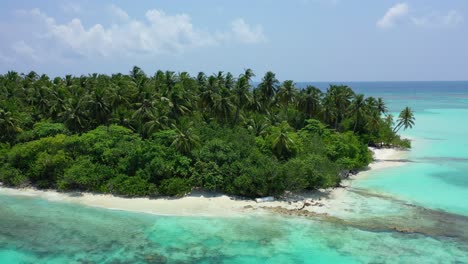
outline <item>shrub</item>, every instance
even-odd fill
[[[170,178],[162,181],[159,187],[159,193],[163,195],[173,196],[177,196],[180,197],[190,192],[191,191],[191,187],[187,179],[185,179],[174,177],[176,178]]]
[[[71,167],[66,170],[63,177],[58,180],[58,189],[63,191],[70,190],[91,191],[96,192],[104,190],[102,187],[107,180],[113,177],[115,173],[113,169],[104,165],[92,162],[90,157],[84,156],[78,159]]]
[[[23,174],[22,175],[21,171],[8,165],[4,165],[0,167],[0,182],[1,182],[7,186],[20,187],[24,187],[28,185],[29,185],[29,181],[27,177]]]
[[[158,194],[157,189],[155,185],[137,176],[130,177],[125,175],[118,175],[108,181],[105,191],[117,195],[127,196],[131,197],[140,196],[155,196]]]

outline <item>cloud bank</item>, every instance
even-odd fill
[[[439,28],[456,26],[464,21],[463,16],[459,12],[455,10],[450,10],[447,14],[442,14],[439,12],[432,12],[432,13],[419,16],[414,16],[410,17],[410,6],[406,3],[399,3],[389,8],[382,18],[379,19],[376,24],[378,28],[387,29],[392,28],[396,26],[399,22],[405,22],[421,27]]]
[[[137,19],[131,18],[126,11],[112,4],[108,9],[117,22],[109,26],[105,26],[99,23],[86,27],[81,19],[75,18],[68,22],[62,23],[38,9],[24,10],[17,12],[20,16],[26,16],[34,21],[32,32],[36,32],[28,40],[20,39],[11,46],[12,51],[21,56],[37,60],[41,54],[54,53],[60,52],[84,57],[99,56],[107,57],[112,56],[159,55],[160,54],[179,54],[191,49],[220,45],[226,42],[244,44],[255,44],[267,41],[261,25],[250,25],[242,18],[238,18],[231,22],[230,27],[222,31],[209,32],[195,26],[192,21],[190,16],[184,13],[178,14],[169,14],[159,9],[151,9],[146,11],[143,18]]]
[[[377,21],[377,26],[381,28],[390,28],[394,26],[400,19],[408,15],[409,11],[409,7],[408,4],[404,3],[400,3],[395,5],[389,9],[388,10],[382,18]]]

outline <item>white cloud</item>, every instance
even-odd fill
[[[257,43],[266,41],[266,38],[263,32],[263,28],[261,26],[257,25],[254,27],[252,27],[245,22],[242,18],[238,18],[231,23],[232,31],[234,35],[235,38],[239,41],[245,43]]]
[[[113,4],[109,7],[110,12],[115,16],[123,20],[127,20],[129,19],[129,15],[124,10],[117,6]]]
[[[111,6],[112,13],[120,19],[114,24],[107,26],[97,23],[86,28],[78,17],[68,22],[62,23],[44,13],[38,9],[16,12],[20,14],[25,15],[35,20],[34,29],[32,29],[35,33],[28,42],[36,44],[30,47],[32,52],[37,49],[37,54],[56,54],[63,53],[89,57],[94,56],[118,56],[151,55],[183,52],[189,49],[218,45],[225,41],[235,40],[242,43],[253,44],[267,40],[260,25],[251,26],[242,19],[237,19],[232,22],[231,28],[220,33],[210,33],[195,27],[188,14],[167,14],[161,10],[155,9],[149,10],[145,13],[145,17],[139,20],[130,18],[125,11],[116,6]],[[20,52],[24,54],[28,51],[23,40]],[[42,42],[42,46],[34,41]]]
[[[404,3],[399,3],[390,8],[381,19],[378,20],[377,25],[378,27],[383,28],[390,28],[394,26],[397,22],[409,14],[409,8],[408,4]]]
[[[28,59],[38,60],[35,49],[33,48],[29,45],[24,42],[26,41],[18,41],[11,46],[12,50],[19,55]]]
[[[445,14],[441,14],[440,12],[433,12],[429,14],[418,16],[414,16],[412,17],[408,16],[409,12],[409,8],[408,4],[404,3],[399,3],[389,9],[386,13],[382,18],[377,21],[377,26],[381,28],[390,28],[395,26],[398,22],[405,21],[421,27],[439,28],[444,27],[452,27],[457,25],[463,22],[464,20],[463,16],[456,10],[452,10]]]
[[[411,19],[414,24],[418,26],[427,27],[452,27],[457,25],[463,22],[464,20],[463,16],[457,11],[456,10],[452,10],[447,13],[448,14],[442,15],[437,13],[433,13],[425,16],[419,17],[414,17]]]

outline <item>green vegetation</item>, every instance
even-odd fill
[[[148,76],[137,66],[127,75],[119,74],[56,78],[52,80],[46,75],[39,76],[34,72],[25,75],[12,72],[0,76],[0,181],[9,186],[35,186],[39,188],[53,188],[63,191],[77,190],[131,196],[185,195],[194,187],[251,197],[282,194],[285,190],[298,191],[339,185],[341,172],[365,168],[372,158],[367,146],[394,146],[409,147],[409,141],[401,140],[396,133],[401,129],[411,128],[414,124],[414,117],[410,108],[405,108],[400,115],[395,126],[391,115],[386,115],[387,110],[382,99],[356,94],[347,86],[331,86],[324,92],[310,85],[300,91],[290,79],[280,83],[272,72],[267,72],[257,87],[250,86],[253,73],[250,69],[236,79],[231,73],[206,76],[203,72],[192,78],[188,73],[158,72],[153,76]]]

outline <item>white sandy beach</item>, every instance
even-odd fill
[[[304,208],[304,210],[322,214],[336,215],[341,213],[351,206],[346,196],[347,191],[346,188],[339,188],[305,193],[286,199],[262,203],[257,203],[253,200],[245,200],[237,199],[224,195],[218,195],[201,192],[195,192],[185,197],[176,199],[168,198],[149,199],[147,198],[123,198],[110,195],[86,193],[61,193],[54,191],[43,191],[30,188],[22,189],[16,189],[0,187],[0,193],[9,195],[38,197],[53,201],[68,202],[95,207],[163,215],[186,216],[206,216],[227,217],[242,216],[256,212],[261,212],[263,207],[279,207],[287,209],[297,209],[303,207],[305,201],[311,205]],[[381,169],[405,164],[397,160],[404,158],[406,152],[394,149],[372,149],[374,153],[374,157],[375,161],[368,167],[371,170]],[[354,179],[344,181],[344,185],[349,185],[350,182],[360,177],[364,177],[369,171],[365,171],[351,177]]]

